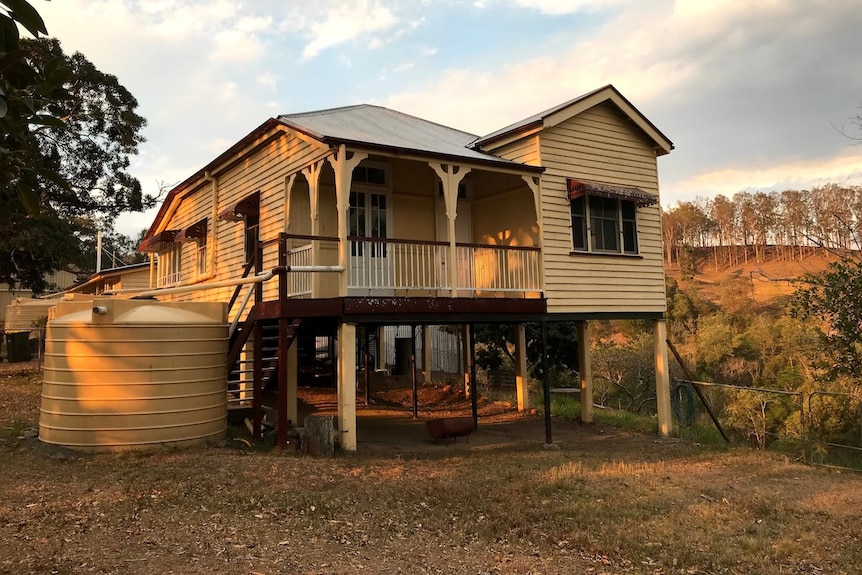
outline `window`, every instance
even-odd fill
[[[181,253],[182,244],[171,244],[167,250],[158,254],[158,286],[163,287],[175,285],[181,282]]]
[[[244,216],[245,220],[245,239],[244,248],[245,262],[247,263],[252,260],[253,257],[257,248],[259,236],[259,215],[258,211],[253,213],[249,213]]]
[[[200,239],[196,242],[197,252],[197,273],[199,277],[207,275],[207,238],[205,237]]]
[[[636,223],[636,206],[634,202],[621,199],[583,194],[570,200],[570,206],[572,226],[573,250],[579,251],[638,254]]]
[[[359,166],[354,169],[352,175],[352,183],[378,185],[383,186],[387,185],[386,169],[382,167],[372,166]]]

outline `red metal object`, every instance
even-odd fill
[[[475,431],[476,427],[475,422],[472,416],[463,416],[459,417],[451,417],[427,420],[426,423],[429,434],[435,442],[442,439],[447,440],[451,438],[464,437]]]

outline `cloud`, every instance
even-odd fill
[[[813,159],[798,159],[772,163],[764,162],[750,166],[728,167],[707,171],[682,181],[664,185],[663,196],[667,191],[677,201],[694,198],[698,196],[712,196],[720,193],[729,196],[743,190],[777,190],[810,188],[832,182],[847,184],[862,184],[862,147],[847,147],[833,157]]]
[[[858,74],[858,55],[862,50],[862,12],[856,6],[819,1],[804,3],[776,0],[753,3],[740,0],[661,0],[645,4],[631,4],[585,33],[560,39],[549,37],[535,51],[545,55],[502,63],[479,70],[463,66],[447,69],[441,76],[380,99],[382,104],[478,134],[487,133],[611,82],[676,143],[676,150],[659,161],[662,182],[694,182],[698,176],[720,172],[715,166],[774,166],[800,170],[802,180],[812,181],[814,170],[823,169],[825,178],[841,177],[844,138],[833,129],[856,110],[862,97],[862,74]],[[747,174],[762,182],[777,177],[754,168],[733,168],[740,179],[728,178],[728,185],[740,185]],[[591,2],[534,2],[544,10],[587,7]],[[803,166],[792,158],[824,158]],[[678,186],[664,186],[671,198]]]
[[[304,59],[312,59],[325,49],[357,38],[368,33],[381,31],[395,26],[399,20],[389,9],[378,0],[356,0],[332,7],[327,11],[324,19],[312,22],[307,25],[307,31],[311,38],[301,53]]]
[[[632,1],[633,0],[514,0],[514,4],[521,7],[535,9],[544,14],[554,15],[569,14],[584,11],[595,11],[601,9],[607,10]]]

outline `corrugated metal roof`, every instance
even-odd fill
[[[472,161],[534,171],[542,169],[505,159],[470,148],[470,144],[476,140],[476,135],[465,132],[383,107],[365,104],[303,113],[282,115],[277,118],[286,125],[323,142],[365,145],[393,150],[435,155],[439,157]]]

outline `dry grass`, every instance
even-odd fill
[[[862,477],[803,466],[771,454],[738,449],[722,450],[681,441],[667,441],[605,427],[554,422],[561,449],[549,451],[536,442],[516,442],[491,449],[461,446],[415,449],[406,441],[365,453],[318,459],[223,447],[195,451],[85,456],[49,449],[32,440],[17,440],[20,424],[34,425],[38,402],[38,379],[17,377],[0,382],[0,404],[3,408],[0,446],[0,573],[420,573],[625,573],[662,574],[727,573],[798,574],[857,573],[862,569]],[[541,427],[541,422],[528,420],[519,425]]]

